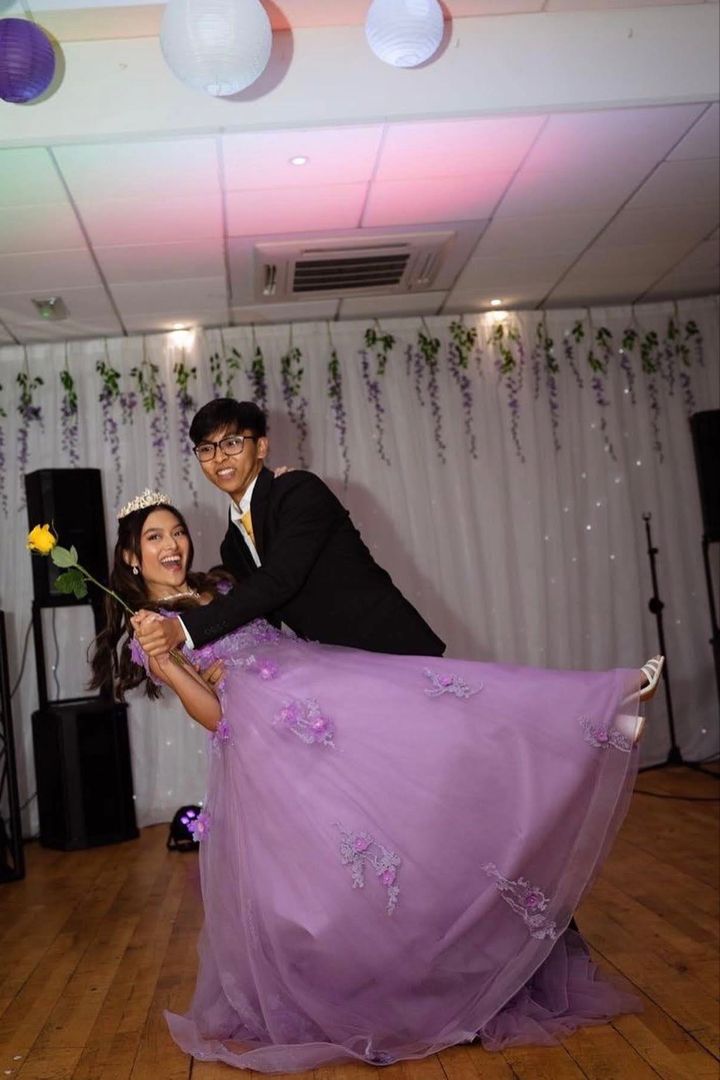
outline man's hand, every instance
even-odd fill
[[[185,635],[178,619],[165,617],[153,612],[140,610],[131,619],[139,643],[148,656],[159,656],[179,647],[185,643]]]
[[[225,673],[225,668],[223,660],[217,660],[207,667],[201,670],[197,669],[202,678],[210,688],[215,689],[222,679]]]
[[[282,466],[274,468],[273,472],[274,478],[278,478],[283,475],[290,472],[295,471],[295,467]]]

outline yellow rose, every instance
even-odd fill
[[[35,526],[27,536],[27,549],[47,556],[57,544],[57,539],[52,532],[49,523],[41,526]]]

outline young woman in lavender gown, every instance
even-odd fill
[[[448,659],[381,654],[305,642],[260,619],[178,660],[145,657],[121,606],[109,602],[109,621],[93,659],[96,686],[112,682],[118,695],[142,683],[152,696],[164,685],[177,693],[189,715],[209,730],[209,792],[197,824],[205,917],[196,990],[187,1014],[166,1016],[177,1045],[197,1058],[264,1072],[303,1070],[354,1059],[379,1065],[419,1057],[477,1038],[490,1050],[518,1043],[549,1043],[577,1028],[638,1008],[637,1000],[602,977],[570,920],[613,842],[627,809],[637,769],[638,705],[657,687],[661,658],[640,670],[556,671]],[[210,601],[231,586],[222,576],[192,573],[192,542],[182,515],[158,495],[120,518],[111,585],[132,608],[179,612]]]

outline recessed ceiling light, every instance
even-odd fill
[[[307,164],[309,160],[308,156],[299,155],[293,157],[289,159],[289,163],[295,166],[303,166]]]
[[[499,299],[495,298],[490,300],[490,302],[491,306],[496,307],[500,307],[503,303],[502,299]]]
[[[68,317],[68,312],[62,297],[53,297],[38,299],[33,298],[32,301],[37,310],[39,315],[44,319],[52,321],[63,320]]]

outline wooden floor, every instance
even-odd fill
[[[248,1075],[221,1065],[189,1061],[170,1040],[162,1016],[163,1009],[183,1010],[194,987],[195,942],[202,918],[196,856],[169,854],[165,849],[166,826],[144,829],[140,841],[77,853],[52,852],[33,844],[27,848],[28,870],[26,881],[0,886],[0,1076],[21,1080],[219,1080]],[[490,1055],[475,1045],[458,1047],[420,1062],[401,1063],[379,1071],[365,1065],[338,1065],[302,1075],[318,1080],[562,1080],[588,1077],[597,1080],[718,1080],[718,820],[718,781],[681,768],[641,775],[637,789],[709,801],[680,801],[637,794],[620,838],[600,878],[578,914],[579,924],[604,968],[621,974],[644,997],[645,1013],[575,1034],[560,1047],[515,1049]]]

